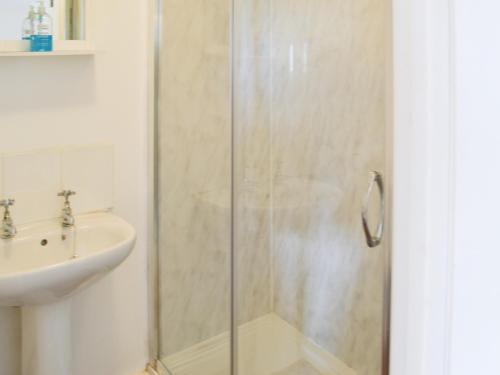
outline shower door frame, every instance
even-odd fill
[[[392,133],[393,171],[393,265],[391,342],[391,371],[395,374],[415,375],[428,374],[451,374],[450,366],[452,349],[454,248],[455,219],[456,159],[456,57],[455,0],[393,0],[393,103],[393,129]]]
[[[146,369],[150,374],[169,375],[170,373],[164,366],[159,357],[159,271],[159,246],[158,233],[159,217],[158,206],[159,198],[158,194],[159,158],[158,132],[160,121],[159,100],[161,76],[160,60],[162,49],[163,9],[165,0],[148,0],[148,39],[149,43],[148,66],[150,73],[148,77],[148,118],[148,176],[148,288],[149,320],[148,324],[149,338],[149,362]],[[385,209],[386,227],[383,246],[385,266],[384,273],[384,314],[382,341],[382,370],[380,375],[390,375],[391,358],[392,262],[392,248],[393,176],[394,122],[392,116],[394,112],[393,103],[393,63],[394,23],[395,13],[392,7],[401,0],[386,0],[387,23],[386,28],[387,52],[386,75],[386,112],[385,137],[386,143],[385,162],[386,202]],[[231,258],[230,262],[231,298],[230,303],[231,315],[231,375],[238,375],[238,349],[236,288],[237,276],[235,272],[235,253],[234,238],[235,234],[234,205],[235,201],[234,186],[235,159],[234,120],[234,55],[235,9],[233,0],[227,0],[230,11],[230,41],[229,45],[230,55],[230,75],[231,79],[230,94],[231,116],[231,170],[232,176],[231,203]]]

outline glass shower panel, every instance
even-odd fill
[[[384,246],[371,249],[367,247],[361,224],[361,211],[371,172],[385,170],[385,76],[387,0],[234,0],[234,109],[234,205],[236,270],[237,366],[239,375],[382,375],[383,318]]]
[[[212,373],[217,374],[230,374],[230,270],[231,236],[231,88],[229,31],[230,4],[227,0],[163,0],[159,64],[159,81],[157,154],[159,298],[159,355],[161,362],[171,375]],[[204,355],[209,352],[215,356]]]

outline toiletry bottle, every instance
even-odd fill
[[[57,34],[58,36],[58,22],[57,11],[55,7],[55,0],[47,0],[46,3],[46,10],[47,14],[51,17],[52,23],[52,35],[56,36]],[[60,3],[65,3],[67,4],[72,3],[76,0],[65,0],[63,1],[59,0]],[[83,0],[79,0],[77,1],[81,1]]]
[[[22,29],[22,39],[25,40],[30,40],[32,36],[35,32],[36,12],[35,11],[34,6],[30,6],[30,10],[27,17],[24,19]]]
[[[53,50],[52,20],[46,10],[44,0],[41,0],[38,11],[35,24],[35,32],[31,39],[31,52],[48,52]]]

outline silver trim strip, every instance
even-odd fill
[[[160,61],[162,48],[163,12],[164,0],[150,0],[150,8],[153,12],[152,17],[154,24],[150,33],[154,38],[152,49],[153,53],[152,67],[154,72],[152,89],[154,97],[153,99],[152,116],[152,128],[149,135],[149,144],[151,148],[149,157],[152,164],[151,168],[153,175],[149,178],[152,185],[149,190],[153,197],[153,201],[149,205],[149,220],[153,220],[148,227],[150,228],[149,237],[148,277],[150,285],[149,298],[150,318],[149,327],[150,335],[149,340],[150,362],[150,367],[157,369],[160,356],[159,338],[160,332],[160,321],[159,317],[160,311],[159,295],[160,285],[159,274],[160,270],[159,253],[159,187],[159,129],[161,113],[159,103],[160,99],[161,77]]]
[[[230,271],[230,316],[231,324],[230,333],[231,337],[230,360],[230,369],[231,375],[238,375],[238,348],[239,344],[238,331],[238,300],[237,296],[238,288],[238,268],[236,242],[237,234],[237,189],[236,172],[237,167],[236,158],[236,142],[237,142],[234,110],[235,106],[235,59],[235,35],[236,29],[235,24],[236,8],[234,0],[228,0],[230,9],[230,18],[229,22],[230,28],[229,32],[230,74],[230,87],[231,149],[231,228],[230,263],[231,267]]]

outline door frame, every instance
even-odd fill
[[[451,342],[451,315],[454,248],[455,166],[455,121],[454,117],[455,99],[455,47],[454,0],[393,0],[394,105],[393,152],[394,189],[393,204],[393,270],[391,350],[391,375],[449,374]]]

